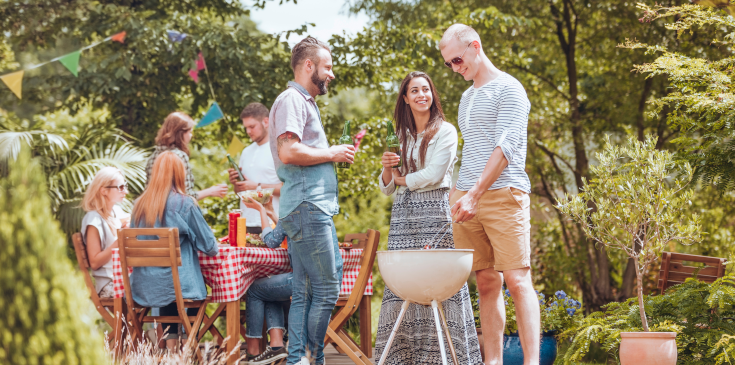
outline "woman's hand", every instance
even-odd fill
[[[401,175],[400,171],[397,169],[393,169],[393,176],[394,184],[397,186],[407,186],[405,177]]]
[[[389,152],[384,152],[383,156],[382,154],[381,162],[387,172],[390,172],[393,167],[399,164],[400,160],[400,158],[397,153]]]
[[[247,197],[247,201],[245,197],[243,197],[242,200],[244,205],[249,208],[252,209],[259,211],[265,211],[265,209],[263,205],[259,202],[255,200],[251,197]],[[271,210],[272,208],[272,203],[271,205]]]
[[[228,192],[228,188],[227,184],[218,184],[208,188],[200,191],[198,195],[199,195],[199,201],[207,197],[217,197],[224,198]]]

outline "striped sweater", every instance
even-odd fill
[[[456,190],[467,191],[478,181],[495,147],[500,147],[509,164],[488,190],[493,190],[511,187],[530,193],[531,189],[529,178],[525,171],[525,164],[527,152],[527,129],[530,106],[525,90],[519,81],[503,71],[500,76],[479,88],[470,87],[463,93],[459,108],[458,121],[464,142],[462,153],[462,162],[456,186]]]

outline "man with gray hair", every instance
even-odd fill
[[[525,170],[527,147],[527,128],[530,103],[523,87],[518,80],[496,68],[484,53],[479,35],[473,28],[463,24],[454,24],[445,31],[439,47],[446,65],[474,84],[463,93],[459,108],[458,123],[464,140],[462,164],[457,182],[450,192],[451,213],[456,222],[453,227],[456,248],[474,249],[473,269],[476,273],[483,333],[486,364],[502,364],[502,337],[505,324],[504,300],[502,290],[504,280],[515,303],[519,334],[524,356],[524,365],[539,365],[540,329],[540,316],[538,299],[533,288],[530,265],[530,182]]]
[[[289,318],[288,364],[309,365],[311,360],[307,356],[307,350],[317,365],[324,363],[324,341],[330,317],[338,298],[342,277],[342,260],[332,216],[338,213],[337,182],[333,162],[353,162],[355,150],[353,145],[340,145],[330,146],[324,131],[315,97],[326,94],[329,83],[333,79],[331,50],[328,45],[311,37],[307,37],[292,48],[291,65],[295,78],[288,83],[288,88],[277,97],[271,109],[269,134],[271,151],[279,179],[284,183],[281,192],[279,223],[288,235],[288,248],[293,269],[292,285],[293,289]]]

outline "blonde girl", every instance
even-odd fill
[[[128,220],[127,216],[117,204],[123,201],[128,191],[127,184],[121,171],[114,167],[104,167],[98,171],[92,182],[88,187],[83,199],[81,207],[86,213],[82,221],[81,233],[85,244],[90,265],[93,270],[92,274],[95,279],[95,289],[102,298],[113,298],[112,281],[113,275],[111,257],[112,249],[117,247],[117,230],[127,225]]]

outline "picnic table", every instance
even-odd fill
[[[240,300],[252,283],[258,278],[285,273],[291,271],[290,260],[286,249],[280,248],[274,249],[250,247],[234,247],[226,245],[220,245],[218,254],[211,257],[199,252],[199,262],[205,283],[211,288],[212,301],[225,306],[227,321],[227,334],[229,338],[225,347],[228,354],[236,347],[239,340],[240,328]],[[350,250],[339,249],[343,259],[343,276],[340,296],[349,295],[359,274],[362,249],[355,248]],[[124,293],[122,270],[118,249],[113,249],[112,253],[113,271],[113,281],[115,300],[121,303]],[[365,289],[365,295],[372,295],[372,274]],[[236,357],[232,356],[227,364],[234,364]]]

